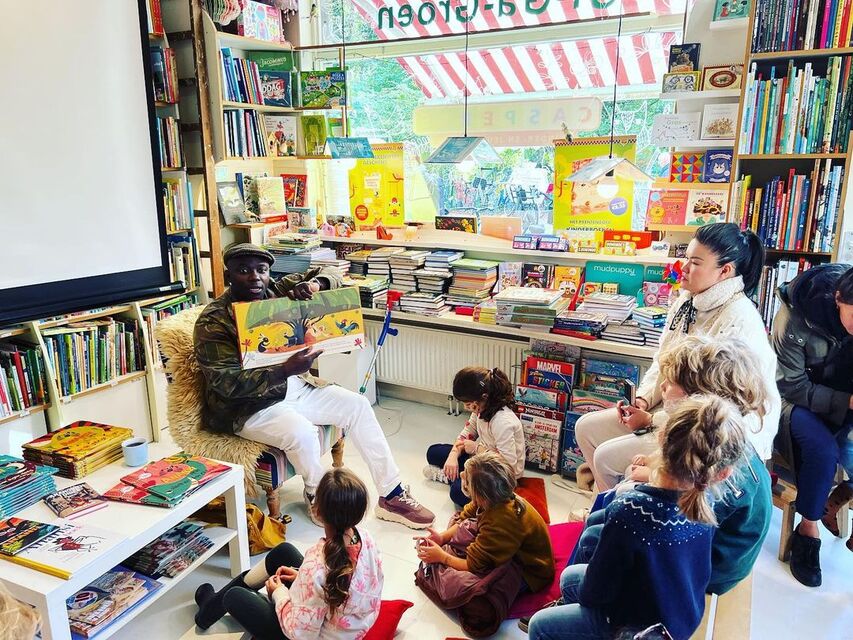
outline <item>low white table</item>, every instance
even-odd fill
[[[71,635],[65,602],[67,598],[194,513],[216,497],[224,496],[227,522],[225,527],[208,527],[204,532],[215,544],[176,578],[161,578],[162,587],[140,605],[121,616],[96,636],[97,640],[109,637],[142,612],[145,608],[170,591],[172,587],[221,548],[228,544],[232,577],[249,569],[249,551],[245,510],[244,473],[242,466],[231,466],[230,470],[209,482],[172,509],[112,502],[105,508],[78,518],[74,522],[115,531],[127,538],[95,559],[92,563],[65,580],[0,559],[0,579],[16,599],[35,606],[42,618],[42,637],[46,640],[69,640]],[[101,494],[119,482],[120,477],[134,471],[119,461],[80,480],[55,479],[59,488],[85,481]],[[14,515],[42,522],[53,522],[57,518],[42,501]],[[156,460],[176,452],[174,444],[150,443],[149,460]]]

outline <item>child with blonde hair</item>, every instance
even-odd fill
[[[768,403],[768,396],[757,363],[751,358],[744,342],[737,338],[714,338],[698,335],[687,337],[659,355],[664,411],[656,413],[655,424],[668,417],[666,411],[674,411],[685,397],[697,394],[714,395],[730,401],[744,417],[747,439],[750,434],[749,427],[759,428]],[[753,446],[748,443],[731,476],[719,485],[714,509],[718,522],[712,545],[712,576],[707,591],[719,594],[727,592],[751,572],[769,528],[772,511],[771,481],[763,462]],[[573,564],[588,561],[596,547],[606,512],[600,509],[591,513],[572,559]],[[649,456],[636,456],[626,474],[626,482],[616,488],[616,493],[630,489],[634,483],[648,481],[657,453]],[[651,414],[631,409],[629,420],[647,426],[652,420]],[[606,505],[613,497],[608,491],[599,502]]]
[[[569,566],[561,576],[562,604],[538,611],[529,621],[529,636],[535,640],[552,640],[577,637],[609,639],[622,627],[642,629],[656,623],[663,623],[675,640],[687,640],[696,629],[703,615],[705,590],[711,575],[711,545],[717,518],[708,498],[708,490],[726,479],[743,455],[746,443],[740,411],[731,402],[715,396],[699,395],[684,399],[669,414],[667,424],[658,434],[661,449],[658,463],[652,472],[650,481],[616,497],[606,508],[606,518],[598,545],[589,563]]]
[[[450,496],[455,504],[462,507],[470,501],[461,489],[460,470],[471,456],[488,451],[498,454],[511,468],[516,479],[523,476],[525,459],[525,445],[523,429],[518,416],[513,412],[514,402],[513,385],[504,372],[497,368],[466,367],[455,374],[453,385],[453,395],[471,414],[454,444],[435,444],[429,447],[426,456],[428,464],[424,469],[424,474],[429,480],[450,484]]]

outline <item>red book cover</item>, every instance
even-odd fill
[[[531,405],[521,404],[516,404],[516,412],[519,416],[526,415],[539,417],[562,422],[565,417],[565,412],[553,410]]]

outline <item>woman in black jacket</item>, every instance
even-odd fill
[[[821,520],[837,536],[835,517],[839,508],[853,497],[853,483],[849,480],[835,488],[828,500],[837,464],[845,465],[849,479],[853,474],[853,445],[850,440],[853,421],[853,276],[853,268],[843,264],[824,264],[808,270],[778,289],[781,306],[774,320],[772,342],[778,358],[777,382],[783,404],[781,424],[775,447],[794,467],[797,477],[797,511],[803,517],[792,535],[790,568],[797,580],[807,586],[818,586],[822,583],[819,557],[820,543],[817,521]],[[847,544],[853,551],[853,537]]]

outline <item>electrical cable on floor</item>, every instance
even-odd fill
[[[395,436],[401,431],[404,417],[403,410],[389,407],[383,406],[380,400],[380,396],[378,388],[376,390],[376,402],[374,406],[386,411],[399,414],[399,420],[396,429],[390,433],[386,433],[383,427],[383,432],[386,438],[386,439]]]
[[[551,483],[558,487],[583,496],[590,497],[594,494],[590,491],[587,491],[579,488],[575,482],[565,479],[559,474],[553,474],[551,477]]]

